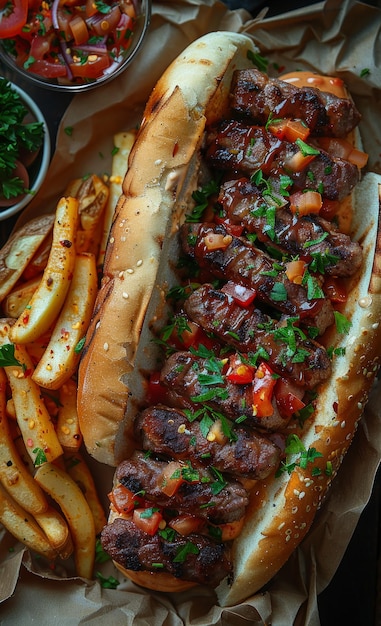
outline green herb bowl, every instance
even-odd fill
[[[29,178],[28,187],[28,191],[13,203],[9,206],[0,206],[0,221],[5,220],[15,215],[24,209],[34,197],[40,188],[46,176],[50,164],[51,148],[50,134],[46,120],[40,109],[31,97],[22,89],[14,83],[0,76],[0,81],[6,81],[12,90],[18,94],[26,110],[26,116],[29,121],[34,121],[42,124],[43,130],[43,142],[34,161],[27,167]]]
[[[29,52],[25,47],[25,40],[18,35],[0,39],[0,52],[2,59],[9,68],[37,86],[56,91],[74,93],[88,91],[105,84],[121,74],[132,62],[141,48],[149,28],[151,17],[152,0],[120,0],[116,3],[111,1],[96,0],[93,6],[102,7],[95,16],[85,16],[81,7],[73,7],[73,17],[77,8],[80,15],[75,15],[75,19],[82,19],[82,25],[87,30],[88,40],[80,44],[71,39],[70,30],[64,36],[59,15],[61,9],[59,0],[49,0],[52,16],[52,25],[49,32],[52,50],[45,52],[41,60],[33,55],[31,46]],[[105,9],[114,8],[127,5],[132,7],[134,17],[129,18],[122,10],[120,22],[116,25]],[[104,21],[111,30],[102,36],[100,24],[104,16]],[[53,73],[64,71],[64,75],[55,77]],[[120,41],[128,42],[128,46],[121,46]],[[110,66],[103,66],[106,57]],[[33,15],[29,14],[27,19],[33,19]],[[95,67],[99,61],[98,69]]]

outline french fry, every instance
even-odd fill
[[[72,538],[67,522],[59,512],[51,506],[48,510],[35,516],[37,522],[43,530],[49,541],[57,553],[62,559],[66,559],[70,557],[74,549]]]
[[[121,132],[114,135],[114,144],[115,148],[112,160],[111,173],[109,181],[109,196],[105,211],[103,223],[103,231],[101,237],[100,250],[97,262],[99,266],[103,266],[104,257],[108,238],[116,206],[119,198],[122,192],[122,186],[123,178],[127,168],[129,154],[135,139],[137,130],[132,130]]]
[[[35,277],[17,287],[7,295],[2,304],[3,313],[7,317],[11,317],[17,319],[28,304],[41,281],[41,274]]]
[[[78,201],[70,197],[60,199],[57,207],[54,225],[52,244],[47,265],[44,271],[40,284],[29,303],[19,317],[11,331],[11,340],[18,344],[25,344],[36,339],[44,333],[57,318],[67,294],[72,276],[75,260],[75,236],[78,220]]]
[[[97,175],[93,175],[84,179],[77,179],[71,182],[66,190],[66,194],[77,198],[79,202],[79,227],[77,231],[77,236],[76,247],[78,252],[88,252],[92,253],[97,257],[99,252],[105,208],[109,197],[109,188]]]
[[[54,215],[46,215],[35,218],[19,229],[15,234],[11,236],[0,251],[0,302],[11,291],[22,275],[25,269],[44,240],[49,234],[53,226],[54,219]]]
[[[15,502],[3,488],[0,484],[0,523],[18,540],[23,543],[30,549],[44,556],[49,560],[53,559],[57,556],[56,552],[49,542],[44,533],[33,517],[28,514],[22,507]]]
[[[80,430],[77,409],[77,384],[73,379],[69,379],[62,386],[59,391],[60,406],[58,411],[58,415],[56,431],[59,440],[64,451],[73,453],[78,451],[82,443],[83,438]]]
[[[55,500],[60,507],[68,523],[72,536],[74,547],[74,555],[77,575],[86,578],[91,578],[93,573],[95,554],[95,540],[96,538],[94,521],[91,510],[80,488],[70,476],[52,463],[45,463],[38,468],[35,474],[35,479],[40,486]]]
[[[47,264],[49,256],[52,243],[53,230],[52,228],[47,236],[40,245],[33,257],[27,265],[22,275],[22,279],[26,281],[30,280],[42,274]]]
[[[4,367],[11,390],[15,408],[17,420],[27,451],[35,465],[41,455],[44,460],[53,461],[64,453],[60,444],[52,421],[41,396],[41,392],[38,385],[32,380],[33,364],[24,345],[12,345],[9,336],[10,327],[9,320],[0,320],[0,347],[8,346],[14,350],[15,364]]]
[[[97,292],[97,271],[94,255],[84,253],[76,256],[72,281],[64,304],[51,335],[49,343],[32,376],[33,380],[42,387],[50,389],[57,389],[72,376],[76,369],[81,354],[76,349],[77,345],[85,335],[90,321]]]
[[[22,507],[29,513],[35,516],[46,512],[48,508],[48,503],[44,493],[34,480],[32,476],[24,464],[13,441],[8,423],[8,419],[6,413],[6,377],[3,369],[1,367],[0,372],[0,481],[5,489],[13,498]]]
[[[107,522],[104,510],[98,496],[93,477],[88,466],[81,454],[77,452],[73,453],[67,452],[65,450],[64,457],[66,470],[73,480],[77,483],[84,495],[89,505],[93,515],[96,535],[98,535]]]

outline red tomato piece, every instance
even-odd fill
[[[202,529],[205,524],[205,520],[196,516],[190,515],[179,515],[171,520],[168,524],[169,528],[170,527],[181,535],[186,536],[193,533],[199,533]]]
[[[297,138],[304,141],[309,137],[310,131],[307,125],[300,120],[286,119],[281,119],[269,124],[268,128],[272,134],[282,140],[286,140],[290,142],[295,142]]]
[[[241,224],[234,224],[229,221],[229,218],[223,217],[215,216],[214,220],[216,224],[222,224],[225,228],[227,232],[233,236],[238,236],[238,237],[242,235],[244,228]]]
[[[274,394],[279,411],[282,417],[289,418],[298,411],[305,407],[305,403],[294,392],[294,390],[286,379],[278,379],[275,387]]]
[[[248,307],[254,300],[256,296],[256,290],[237,284],[232,281],[228,281],[222,288],[221,291],[235,300],[237,304],[243,307]]]
[[[182,466],[180,462],[176,461],[171,461],[166,464],[165,468],[161,474],[159,480],[158,485],[162,492],[169,497],[170,497],[176,493],[181,485],[184,481],[182,474]]]
[[[133,513],[133,521],[138,528],[151,536],[155,535],[163,519],[162,513],[154,507],[144,508],[135,509]]]
[[[10,38],[20,33],[27,20],[28,8],[28,0],[1,0],[0,5],[0,38]]]
[[[265,362],[261,362],[255,373],[253,383],[253,410],[255,415],[260,418],[263,417],[268,417],[272,415],[274,410],[272,403],[272,399],[274,390],[277,380],[274,376],[273,372],[269,366]]]
[[[254,368],[247,364],[242,362],[241,358],[237,355],[232,355],[229,359],[229,365],[228,369],[226,373],[226,378],[231,382],[238,384],[248,384],[252,382],[254,375]]]
[[[121,514],[127,514],[133,511],[136,506],[142,507],[143,503],[142,499],[134,494],[127,488],[123,484],[118,484],[108,495],[110,501],[114,506],[117,511]]]
[[[103,74],[106,69],[110,66],[110,60],[108,54],[90,54],[85,62],[81,60],[75,61],[69,65],[74,78],[86,78],[93,79],[97,78]]]
[[[294,193],[290,195],[289,199],[290,205],[290,210],[295,214],[300,215],[319,214],[322,206],[322,198],[319,192],[307,190],[303,192],[299,191]]]

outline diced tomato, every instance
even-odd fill
[[[332,137],[321,137],[319,140],[319,145],[332,156],[339,157],[348,161],[356,165],[361,169],[367,164],[368,158],[368,154],[354,147],[352,143],[344,139]]]
[[[10,38],[15,36],[20,33],[27,20],[28,8],[28,0],[1,0],[0,5],[0,38]]]
[[[141,530],[146,533],[152,536],[155,535],[160,525],[163,520],[163,516],[160,510],[155,507],[150,507],[148,508],[144,508],[134,509],[133,516],[133,521],[136,526]]]
[[[96,14],[98,9],[97,10],[97,6],[95,0],[86,0],[85,11],[87,17],[90,17]]]
[[[295,214],[300,215],[319,214],[322,206],[322,198],[319,192],[307,190],[308,191],[299,191],[292,194],[289,196],[290,210]]]
[[[133,511],[134,507],[142,507],[143,503],[143,499],[139,497],[134,494],[127,488],[123,484],[118,484],[108,495],[109,500],[120,514],[127,514]]]
[[[54,78],[63,77],[67,75],[67,69],[65,65],[58,62],[54,62],[43,59],[40,59],[33,62],[31,66],[33,73],[37,74],[44,77],[50,78]]]
[[[74,15],[72,19],[69,22],[69,26],[76,45],[80,45],[84,44],[88,41],[89,35],[88,29],[85,21],[81,15]]]
[[[98,53],[96,54],[89,54],[87,59],[84,63],[82,58],[77,60],[76,61],[74,53],[73,56],[74,62],[69,64],[73,77],[78,78],[86,78],[93,79],[101,76],[106,69],[110,66],[110,60],[108,54],[102,54]]]
[[[180,515],[172,519],[171,519],[168,525],[170,527],[181,535],[186,536],[193,533],[199,533],[205,525],[205,520],[196,516],[192,515]]]
[[[242,359],[237,355],[232,355],[229,359],[229,364],[228,369],[226,373],[226,378],[231,382],[238,384],[247,384],[252,382],[254,374],[254,368],[247,364],[242,362]]]
[[[308,165],[315,159],[316,155],[310,154],[306,155],[300,150],[294,154],[285,161],[285,168],[290,171],[295,173],[300,172],[307,168]]]
[[[100,18],[91,19],[90,24],[92,29],[94,29],[95,33],[101,37],[107,35],[113,31],[117,26],[120,20],[121,16],[121,12],[118,3],[117,5],[112,6],[110,11],[106,14],[101,15]]]
[[[305,404],[300,397],[296,395],[295,390],[286,379],[281,378],[277,380],[274,392],[274,396],[281,416],[285,418],[290,418],[298,411],[304,408]]]
[[[133,27],[133,20],[128,16],[123,12],[119,21],[113,33],[114,41],[119,50],[121,48],[126,48],[130,45],[131,41],[131,35]]]
[[[286,263],[286,270],[285,272],[288,279],[292,282],[296,284],[302,284],[304,274],[307,266],[306,262],[302,260],[294,260]]]
[[[348,161],[354,165],[355,165],[360,169],[361,169],[366,166],[369,156],[368,154],[362,151],[355,148],[353,148],[348,157]]]
[[[274,411],[272,403],[273,392],[277,381],[270,367],[265,362],[261,362],[255,373],[253,381],[253,411],[254,415],[260,418],[263,417],[268,417],[272,415]]]
[[[285,140],[291,142],[295,142],[297,138],[304,141],[309,137],[310,131],[307,125],[300,120],[286,119],[281,119],[269,124],[268,128],[270,132],[280,139]]]
[[[165,404],[167,397],[167,389],[160,381],[160,371],[155,372],[151,373],[148,384],[147,394],[148,398],[150,404]]]
[[[243,225],[239,224],[234,224],[230,222],[228,218],[224,217],[222,218],[218,216],[215,216],[214,221],[218,224],[222,224],[225,228],[227,232],[233,236],[238,236],[238,237],[242,235],[244,229]]]
[[[244,516],[241,519],[231,522],[219,525],[221,531],[221,535],[220,540],[223,542],[230,541],[234,539],[241,533],[244,523]]]
[[[193,322],[189,321],[187,322],[188,329],[183,330],[181,334],[174,330],[171,336],[170,341],[171,344],[180,349],[188,349],[191,347],[197,350],[200,345],[202,345],[209,349],[213,349],[215,343],[200,326]]]
[[[222,292],[234,299],[236,303],[243,307],[248,307],[254,300],[256,296],[256,290],[237,284],[232,281],[228,281],[221,289]]]
[[[182,474],[182,464],[177,461],[171,461],[166,464],[165,468],[161,474],[158,481],[158,486],[164,494],[170,497],[175,494],[181,485],[184,481]]]
[[[347,287],[344,280],[339,278],[340,277],[325,276],[323,286],[323,290],[326,296],[333,302],[339,303],[343,303],[347,301]]]

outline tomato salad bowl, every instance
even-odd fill
[[[5,78],[0,76],[0,221],[7,219],[21,211],[31,201],[42,185],[49,167],[51,151],[50,137],[47,123],[40,109],[32,98],[22,89]]]
[[[75,92],[88,90],[105,83],[117,76],[129,65],[141,46],[149,26],[151,14],[151,0],[61,0],[0,0],[0,49],[5,62],[13,69],[40,86],[56,90],[62,90]]]

